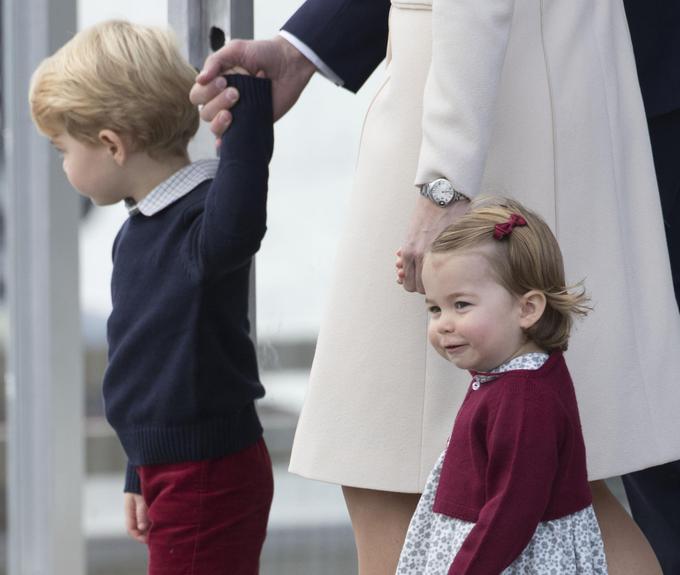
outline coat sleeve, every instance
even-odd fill
[[[514,12],[514,0],[433,0],[432,27],[432,58],[424,92],[421,147],[415,185],[420,185],[442,177],[451,181],[455,188],[470,198],[479,193],[493,122],[493,114]]]
[[[558,470],[559,452],[568,424],[567,416],[557,398],[550,393],[532,393],[518,390],[516,387],[502,393],[491,424],[486,433],[488,458],[486,483],[487,499],[473,528],[450,566],[449,575],[486,575],[500,573],[516,559],[529,542],[549,503],[553,482]]]
[[[359,89],[381,61],[385,58],[388,34],[388,17],[390,6],[390,0],[307,0],[285,24],[282,29],[298,38],[317,54],[321,60],[343,80],[343,86],[354,93]]]

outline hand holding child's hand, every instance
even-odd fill
[[[148,531],[150,526],[150,522],[148,516],[146,503],[141,495],[134,493],[124,493],[124,504],[126,527],[128,534],[134,539],[142,543],[146,544],[148,539]]]
[[[224,84],[226,96],[230,103],[230,106],[234,106],[240,97],[238,90],[234,87],[230,87],[226,88],[226,81],[223,77],[220,81]],[[236,65],[224,71],[224,75],[228,75],[235,74],[249,76],[251,75],[249,71],[241,66]],[[226,123],[230,123],[231,119],[230,113],[224,111],[220,113],[225,121],[228,115],[229,121]],[[215,147],[219,149],[221,142],[221,138],[216,138]],[[255,77],[264,78],[264,72],[259,70]]]
[[[201,106],[200,116],[205,121],[210,123],[211,130],[219,139],[231,123],[231,109],[236,100],[232,100],[232,93],[224,89],[228,86],[222,75],[238,66],[260,77],[266,77],[272,80],[272,86],[274,121],[284,115],[294,104],[316,70],[315,65],[290,43],[279,35],[271,40],[230,40],[219,50],[208,57],[191,91],[190,98],[193,103]]]
[[[423,258],[435,238],[447,227],[453,223],[467,211],[469,206],[469,200],[461,200],[454,202],[445,208],[441,208],[425,197],[419,196],[416,201],[416,205],[412,215],[406,238],[399,253],[403,275],[400,282],[406,291],[413,292],[425,293],[421,277]]]

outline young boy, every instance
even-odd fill
[[[124,199],[130,214],[113,245],[112,312],[108,322],[109,365],[104,378],[103,390],[107,418],[117,433],[129,460],[125,489],[125,509],[128,532],[149,547],[149,574],[256,574],[273,492],[271,465],[253,400],[263,396],[247,316],[249,269],[265,231],[268,166],[273,147],[271,86],[268,80],[244,76],[228,77],[241,96],[229,131],[223,136],[219,159],[190,163],[186,146],[198,128],[198,113],[187,98],[196,73],[182,58],[170,36],[162,31],[114,20],[81,32],[36,69],[29,92],[33,121],[63,155],[63,168],[72,185],[97,205],[112,205]]]

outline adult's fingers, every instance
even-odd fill
[[[223,91],[227,84],[226,79],[220,76],[214,80],[205,85],[197,83],[194,84],[191,89],[189,94],[190,100],[194,105],[204,105],[211,101]]]
[[[227,111],[223,110],[211,121],[210,125],[210,129],[212,133],[216,136],[219,140],[221,137],[231,124],[232,118],[231,114]]]
[[[196,82],[203,85],[206,85],[217,77],[220,73],[222,69],[222,62],[217,52],[207,57],[202,69],[196,77]]]
[[[425,292],[422,280],[423,253],[415,249],[409,249],[401,248],[402,267],[401,271],[403,275],[401,283],[405,290],[409,292],[417,292],[424,294]]]
[[[223,110],[230,110],[239,99],[239,94],[237,89],[233,87],[228,87],[218,94],[207,103],[200,108],[200,116],[202,120],[210,122]]]
[[[206,85],[220,75],[222,71],[241,64],[243,59],[242,52],[243,54],[244,45],[242,41],[231,41],[216,52],[208,56],[201,71],[196,78],[198,84]]]
[[[414,271],[415,279],[415,289],[418,293],[425,294],[424,286],[422,280],[422,272],[423,262],[424,258],[422,254],[415,259],[415,273]]]

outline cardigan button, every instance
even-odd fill
[[[476,391],[477,390],[480,388],[480,384],[479,381],[475,380],[474,380],[471,387],[472,387],[472,389]]]

